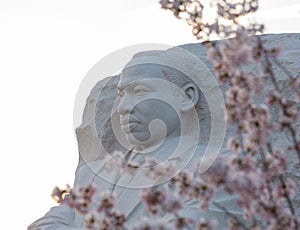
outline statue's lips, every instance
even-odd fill
[[[140,124],[137,122],[129,122],[129,123],[121,125],[121,129],[125,132],[129,133],[130,132],[137,126]]]
[[[139,123],[136,119],[130,118],[132,119],[128,119],[127,117],[122,118],[121,116],[120,121],[120,123],[121,127],[124,132],[129,132],[133,130],[138,124],[139,126],[140,121]]]

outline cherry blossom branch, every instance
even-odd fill
[[[279,92],[280,96],[278,99],[278,102],[283,112],[283,115],[290,117],[291,116],[288,110],[288,106],[285,106],[284,100],[282,94],[282,93],[278,85],[275,74],[272,68],[272,64],[269,58],[269,54],[265,48],[264,47],[260,38],[258,37],[257,36],[258,44],[258,45],[262,51],[263,54],[266,61],[265,69],[266,73],[268,73],[271,79],[273,85],[276,91]],[[297,139],[296,134],[296,132],[292,126],[291,123],[286,123],[288,124],[284,124],[289,131],[294,145],[294,148],[298,157],[299,163],[300,164],[300,143]],[[284,71],[289,78],[292,79],[292,75],[291,77],[290,74],[287,70],[285,71]],[[278,66],[282,66],[281,64],[277,62]]]

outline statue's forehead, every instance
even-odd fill
[[[147,83],[147,82],[151,83],[151,79],[160,79],[167,80],[164,76],[160,65],[154,65],[150,64],[152,65],[139,65],[124,69],[121,74],[118,86],[119,89],[123,89],[127,87],[135,82],[140,82]]]

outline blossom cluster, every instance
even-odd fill
[[[290,179],[282,179],[287,170],[287,152],[292,149],[299,155],[299,141],[296,134],[298,130],[292,124],[300,118],[295,104],[289,101],[282,95],[272,68],[271,62],[261,66],[262,70],[255,75],[251,72],[247,72],[242,68],[249,63],[253,64],[258,62],[257,66],[278,54],[273,50],[268,50],[262,45],[260,40],[249,40],[247,30],[241,29],[236,38],[225,41],[218,46],[210,45],[208,49],[208,56],[214,65],[216,75],[220,81],[230,86],[226,93],[226,121],[236,127],[236,134],[229,139],[228,146],[234,153],[228,161],[222,161],[226,166],[229,172],[220,174],[223,178],[216,186],[224,186],[227,191],[238,195],[238,203],[243,209],[244,214],[243,221],[247,223],[248,228],[269,229],[297,229],[299,225],[299,217],[297,217],[291,200],[295,189],[295,183]],[[281,132],[284,128],[289,130],[294,142],[289,149],[283,149],[273,146],[272,135],[277,132]],[[262,77],[270,77],[275,89],[268,92],[262,91]],[[264,93],[268,96],[262,103],[255,101],[255,95]],[[276,105],[279,110],[279,118],[272,116],[270,110]],[[218,169],[211,168],[211,178],[217,177]],[[213,183],[215,179],[210,179],[208,183]],[[297,82],[293,77],[291,81]],[[245,43],[240,41],[249,41]],[[258,53],[257,46],[260,49]],[[260,58],[257,53],[261,54]],[[235,224],[234,226],[242,227]]]
[[[238,195],[238,203],[243,209],[244,216],[241,222],[231,215],[229,229],[298,229],[300,225],[292,199],[295,193],[295,183],[289,178],[284,178],[288,171],[287,162],[287,154],[296,153],[300,162],[300,150],[299,129],[294,125],[299,119],[299,106],[285,97],[279,85],[274,69],[274,64],[289,78],[289,85],[293,91],[296,103],[300,102],[300,77],[287,69],[277,61],[282,46],[267,48],[259,36],[249,36],[263,31],[264,26],[254,21],[248,25],[242,25],[240,19],[247,14],[256,12],[258,8],[258,1],[254,0],[243,1],[215,0],[212,4],[217,11],[215,23],[204,25],[202,20],[192,24],[193,28],[198,28],[195,34],[197,38],[203,40],[204,36],[198,33],[204,33],[209,37],[213,32],[222,37],[234,37],[220,42],[205,42],[207,49],[207,57],[212,62],[215,74],[221,84],[228,86],[226,94],[226,120],[235,130],[235,134],[228,140],[228,147],[234,153],[227,159],[217,160],[202,178],[210,187],[224,187],[227,192]],[[290,147],[276,146],[272,141],[274,134],[283,134],[284,130],[292,141]],[[267,91],[261,86],[264,78],[270,79],[273,89]],[[256,67],[254,71],[247,70],[247,65]],[[266,99],[263,101],[256,101],[258,95]],[[274,115],[270,111],[275,108],[279,113]],[[168,9],[171,5],[161,4],[163,8]],[[185,5],[191,1],[179,1]],[[226,26],[222,23],[226,21]]]
[[[204,14],[204,10],[205,2],[201,3],[201,1],[197,0],[160,0],[161,7],[168,10],[172,11],[175,17],[186,20],[186,21],[192,28],[193,35],[195,35],[197,39],[204,41],[208,41],[211,37],[216,36],[223,38],[230,36],[234,36],[237,34],[239,27],[236,25],[239,24],[239,19],[244,16],[254,13],[258,10],[258,0],[238,0],[234,1],[228,0],[216,0],[210,1],[211,8],[209,12],[210,15],[214,15],[214,19],[210,21],[205,19],[203,16]],[[254,20],[249,20],[249,22],[247,25],[247,29],[249,33],[254,34],[259,33],[263,31],[264,27],[263,25],[258,23]]]
[[[124,225],[126,220],[124,215],[119,211],[114,209],[115,203],[115,198],[113,194],[107,191],[103,192],[99,192],[97,188],[92,184],[85,187],[79,186],[75,186],[72,190],[69,185],[62,189],[57,187],[53,190],[52,195],[58,203],[68,206],[78,213],[84,217],[84,225],[85,229],[94,230],[120,229],[118,230],[125,229]]]

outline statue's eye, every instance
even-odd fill
[[[146,87],[142,86],[136,86],[134,89],[134,94],[138,96],[141,96],[146,94],[151,90]]]
[[[136,90],[134,90],[134,94],[137,95],[145,95],[143,94],[148,93],[144,90],[140,89]]]

